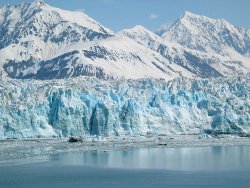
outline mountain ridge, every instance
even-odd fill
[[[240,35],[235,37],[237,39],[241,42],[243,42],[239,40],[244,40],[244,35],[246,35],[246,40],[248,40],[245,48],[240,50],[246,50],[247,55],[249,55],[250,50],[249,43],[250,36],[249,35],[249,30],[231,24],[224,19],[215,19],[207,17],[208,16],[198,15],[194,14],[188,11],[186,11],[181,17],[181,18],[175,21],[172,25],[166,32],[161,34],[162,38],[171,41],[175,41],[187,47],[198,50],[205,51],[204,47],[199,48],[198,46],[191,46],[191,44],[192,40],[188,44],[186,41],[182,42],[180,38],[184,38],[186,33],[182,33],[182,35],[179,34],[178,31],[183,32],[187,29],[187,34],[191,34],[192,33],[194,37],[194,39],[199,39],[198,36],[199,34],[204,39],[203,35],[205,34],[208,38],[207,40],[211,40],[211,38],[219,34],[221,34],[221,38],[217,37],[218,40],[217,43],[229,45],[230,44],[225,42],[231,42],[229,41],[225,41],[223,37],[225,36],[229,37],[233,37],[230,35]],[[225,30],[229,33],[221,33]],[[174,34],[170,32],[172,31],[176,32],[178,32]],[[190,36],[189,39],[192,39]],[[193,43],[197,45],[199,44]],[[232,40],[234,39],[229,39]]]
[[[222,20],[217,20],[203,16],[196,15],[190,12],[185,12],[183,16],[177,21],[172,24],[166,31],[159,34],[154,33],[141,26],[137,26],[131,29],[126,29],[116,33],[100,24],[82,12],[72,12],[52,7],[41,0],[37,0],[32,3],[26,3],[16,6],[6,6],[0,9],[0,33],[4,33],[0,36],[0,63],[2,75],[14,78],[27,79],[27,78],[42,79],[47,79],[76,77],[81,76],[95,76],[102,79],[119,78],[145,78],[149,77],[156,78],[172,79],[176,77],[183,76],[190,78],[207,78],[214,77],[231,76],[248,73],[250,69],[249,63],[250,57],[250,33],[248,30],[240,29]],[[213,32],[209,30],[205,32],[203,28],[215,28],[217,32]],[[217,44],[209,36],[211,32],[216,39]],[[223,34],[225,27],[228,32]],[[204,27],[196,28],[200,25]],[[200,32],[205,34],[200,36]]]

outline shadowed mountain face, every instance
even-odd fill
[[[236,27],[223,20],[216,20],[186,12],[181,18],[168,27],[161,30],[160,34],[158,35],[140,26],[114,33],[83,13],[67,11],[52,7],[40,0],[37,0],[32,3],[26,3],[14,6],[6,6],[0,9],[0,59],[1,75],[22,79],[32,78],[39,79],[59,79],[82,76],[94,76],[101,79],[120,78],[130,78],[134,79],[151,77],[156,78],[172,79],[176,77],[184,76],[190,78],[196,77],[205,78],[228,76],[243,74],[249,72],[250,48],[250,31]]]

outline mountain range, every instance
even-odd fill
[[[0,139],[9,138],[26,138],[84,136],[156,135],[161,134],[199,134],[203,138],[208,138],[212,135],[225,134],[238,134],[242,136],[249,136],[250,130],[250,73],[250,30],[237,27],[222,19],[217,20],[187,12],[172,24],[163,24],[155,33],[139,25],[116,33],[105,27],[82,12],[71,12],[52,7],[40,0],[36,0],[32,3],[24,3],[20,5],[1,7],[0,13]]]
[[[37,0],[32,3],[25,3],[13,6],[5,6],[0,9],[0,73],[2,77],[6,77],[22,79],[60,79],[83,76],[93,76],[102,79],[112,79],[119,78],[130,79],[151,78],[164,79],[169,80],[174,78],[183,76],[189,78],[211,78],[241,75],[248,73],[250,69],[250,30],[244,29],[233,25],[222,19],[214,19],[194,14],[190,12],[186,12],[177,20],[171,24],[161,26],[156,32],[152,32],[140,25],[116,33],[100,24],[82,12],[72,12],[52,7],[41,0]]]

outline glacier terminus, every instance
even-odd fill
[[[82,12],[68,11],[53,7],[40,0],[13,6],[7,5],[0,9],[0,139],[11,138],[54,138],[74,136],[92,136],[151,135],[166,134],[170,135],[191,134],[233,134],[250,136],[250,30],[235,26],[222,19],[214,19],[186,12],[177,20],[169,25],[162,25],[155,33],[140,25],[117,32],[110,30]]]
[[[99,135],[104,136],[138,135],[179,134],[238,134],[245,135],[249,134],[250,128],[250,120],[249,116],[250,110],[250,99],[249,95],[250,91],[250,75],[245,76],[232,78],[217,78],[201,80],[191,80],[187,78],[179,78],[169,81],[159,80],[153,79],[105,81],[90,77],[71,78],[66,80],[50,80],[46,81],[32,80],[17,80],[11,79],[0,82],[0,110],[1,114],[0,121],[0,138],[58,137]]]

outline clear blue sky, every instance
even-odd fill
[[[235,25],[250,29],[250,0],[45,0],[45,2],[53,6],[69,10],[81,10],[105,26],[115,31],[118,31],[125,28],[129,28],[138,25],[142,25],[154,31],[162,24],[172,22],[178,18],[187,10],[194,13],[208,16],[214,18],[223,18]],[[22,2],[29,2],[29,0],[0,0],[0,6],[3,6],[7,4],[19,4]]]

